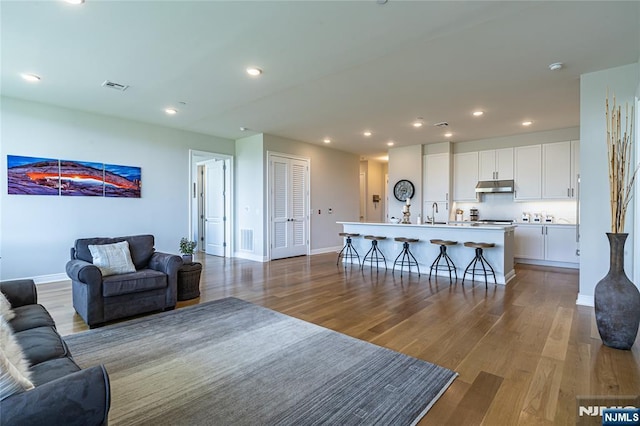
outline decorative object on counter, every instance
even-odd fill
[[[463,220],[463,213],[464,213],[462,209],[456,209],[456,221],[458,222],[462,222]]]
[[[470,221],[474,222],[479,220],[479,213],[477,208],[471,208],[470,211]]]
[[[418,215],[417,217],[416,224],[420,224],[418,225],[422,224],[422,220],[421,215]]]
[[[521,219],[523,223],[529,223],[530,221],[530,217],[529,213],[522,213],[522,217]]]
[[[413,197],[415,189],[413,184],[408,180],[404,179],[397,182],[394,187],[394,195],[397,200],[403,202]]]
[[[546,223],[553,223],[553,216],[551,215],[546,215],[544,221]]]
[[[194,250],[197,244],[197,241],[192,241],[183,236],[179,243],[179,250],[182,255],[183,262],[186,264],[189,264],[193,262],[193,256]]]
[[[538,213],[534,213],[532,222],[535,223],[541,223],[541,215]]]
[[[610,268],[608,274],[595,286],[594,302],[597,327],[604,345],[617,349],[630,350],[635,341],[640,323],[640,291],[627,277],[624,270],[624,247],[628,234],[624,232],[625,217],[628,204],[632,196],[638,165],[633,167],[631,161],[632,153],[633,121],[634,111],[632,106],[630,118],[626,107],[624,133],[622,133],[620,106],[616,106],[614,95],[613,108],[609,110],[608,93],[606,103],[607,139],[610,190],[611,214],[611,232],[607,234],[610,247]]]
[[[400,223],[400,219],[395,217],[392,217],[388,220],[392,223],[396,224]]]
[[[406,198],[406,203],[403,207],[403,217],[401,223],[404,224],[410,224],[410,206],[411,206],[410,202],[410,198]]]

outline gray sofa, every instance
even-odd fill
[[[77,239],[71,250],[71,259],[66,266],[66,271],[72,282],[73,305],[76,311],[92,329],[109,321],[153,311],[173,309],[177,301],[177,274],[183,263],[180,256],[155,252],[153,235],[137,235],[114,238],[95,238]],[[88,246],[93,245],[112,244],[127,240],[136,272],[103,277],[100,269],[92,263],[93,258]]]
[[[31,379],[35,388],[14,394],[0,401],[0,425],[106,425],[108,412],[110,407],[110,386],[107,373],[103,365],[95,366],[82,370],[74,361],[64,341],[57,332],[54,321],[42,305],[37,304],[36,287],[31,279],[0,282],[0,290],[7,298],[15,315],[8,323],[30,366]]]

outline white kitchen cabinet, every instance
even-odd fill
[[[560,225],[528,224],[518,226],[515,231],[515,250],[514,257],[525,260],[571,263],[579,263],[579,258],[577,254],[576,225]]]
[[[423,160],[424,180],[423,184],[424,192],[423,198],[426,202],[427,200],[436,201],[448,201],[450,189],[450,157],[448,153],[441,153],[439,154],[429,154],[423,156]]]
[[[572,179],[571,181],[572,185],[572,198],[578,199],[579,196],[578,191],[579,190],[578,183],[580,172],[580,140],[572,140],[571,143],[571,157]]]
[[[479,157],[479,180],[509,180],[514,178],[514,148],[506,148],[502,149],[481,151],[478,153]]]
[[[577,196],[577,176],[579,172],[579,141],[567,141],[563,142],[552,143],[543,145],[543,177],[542,198],[547,199],[575,199]]]
[[[519,200],[525,200],[540,199],[542,194],[542,145],[532,145],[530,146],[515,147],[514,152],[514,172],[515,188],[514,199]]]
[[[515,246],[514,257],[523,259],[542,260],[544,259],[545,250],[544,241],[544,225],[523,225],[515,228],[514,241]]]
[[[449,215],[450,172],[450,156],[447,152],[446,153],[430,154],[423,156],[423,165],[424,175],[423,188],[424,187],[422,217],[423,221],[427,222],[427,216],[431,216],[435,212],[435,221],[442,222],[448,221]],[[433,206],[434,202],[437,204],[437,214]]]
[[[478,152],[469,152],[465,153],[453,154],[453,201],[477,201],[477,196],[475,190],[476,185],[478,181]]]
[[[578,263],[579,259],[577,252],[576,225],[554,225],[554,226],[544,226],[545,238],[545,260],[563,262]]]

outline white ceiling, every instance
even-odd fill
[[[325,137],[332,138],[331,147],[368,156],[383,154],[390,139],[398,146],[443,142],[445,130],[432,125],[447,120],[454,142],[579,126],[579,76],[586,73],[636,62],[640,59],[640,2],[523,1],[503,2],[463,1],[425,2],[390,0],[386,5],[371,1],[89,1],[77,7],[60,1],[4,1],[0,2],[1,26],[1,89],[2,95],[235,139],[262,132],[321,145]],[[100,87],[106,79],[131,86],[123,93]],[[22,72],[38,73],[43,81],[32,85],[19,78]],[[260,78],[249,78],[244,70],[252,64],[265,70]],[[549,71],[548,64],[560,61],[566,65],[562,71]],[[418,117],[424,117],[425,126],[419,130],[410,125]],[[162,111],[171,105],[180,111],[171,117]],[[486,112],[480,119],[470,113],[478,108]],[[527,118],[535,123],[524,129],[520,123]],[[367,128],[375,134],[367,139],[361,133]],[[251,130],[241,133],[241,125]]]

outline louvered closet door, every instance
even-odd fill
[[[307,204],[308,180],[308,162],[304,160],[294,159],[276,156],[271,156],[270,164],[271,184],[271,259],[275,259],[302,255],[306,255],[308,251],[308,208]]]

